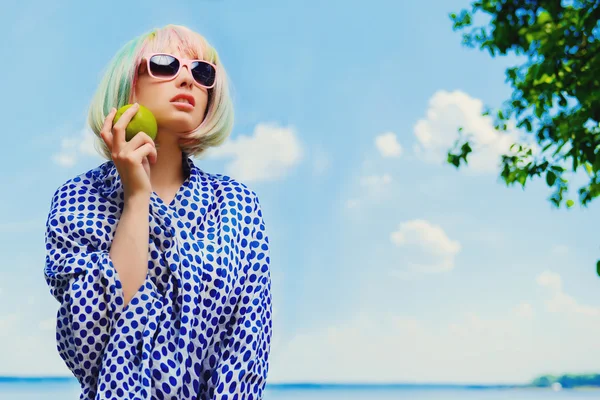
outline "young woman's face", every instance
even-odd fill
[[[163,81],[155,79],[148,74],[146,60],[144,59],[138,70],[138,78],[135,89],[135,101],[151,110],[156,118],[159,130],[173,133],[190,131],[198,127],[203,121],[208,101],[208,89],[198,86],[187,66],[182,64],[178,75],[173,80]],[[185,94],[193,97],[194,104],[193,108],[180,105],[171,99],[180,94]],[[181,59],[190,57],[171,50],[165,52]]]

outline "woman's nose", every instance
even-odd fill
[[[193,84],[194,79],[192,74],[188,67],[189,66],[182,66],[179,74],[180,84],[186,84],[190,85]]]

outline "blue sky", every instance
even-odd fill
[[[542,181],[529,182],[527,189],[507,188],[498,180],[497,157],[522,131],[500,136],[491,129],[491,121],[480,116],[482,106],[497,106],[511,94],[503,71],[517,60],[513,57],[493,59],[486,53],[461,47],[461,34],[453,32],[448,14],[470,5],[464,0],[405,1],[331,1],[311,4],[300,1],[245,1],[222,0],[163,2],[47,2],[26,0],[5,5],[0,16],[1,49],[10,56],[0,66],[3,82],[2,108],[5,155],[0,158],[2,195],[0,213],[0,336],[0,375],[70,375],[55,349],[54,328],[57,304],[42,278],[45,258],[44,231],[52,193],[65,181],[105,162],[93,149],[91,132],[85,127],[86,108],[109,59],[126,41],[148,30],[171,23],[186,25],[204,35],[217,49],[232,80],[236,123],[228,142],[194,162],[206,172],[227,174],[247,184],[259,194],[270,239],[275,314],[270,382],[325,381],[352,382],[521,382],[542,373],[593,372],[600,354],[600,302],[594,264],[599,255],[596,222],[600,214],[595,203],[588,209],[554,210],[546,199],[551,193]],[[470,167],[459,171],[442,162],[448,146],[455,140],[458,125],[467,126],[486,147],[475,153]],[[574,177],[572,192],[585,181],[579,176]]]

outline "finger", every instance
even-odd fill
[[[106,116],[102,127],[101,130],[106,132],[111,130],[112,125],[112,121],[116,112],[116,110],[113,106]]]
[[[136,103],[128,109],[122,114],[117,123],[113,125],[112,130],[114,132],[113,139],[113,147],[115,147],[116,151],[120,152],[127,142],[125,136],[125,129],[128,124],[133,117],[137,112],[140,106]]]
[[[142,148],[147,145],[152,146],[152,151],[146,155],[148,158],[148,162],[155,164],[158,156],[155,142],[152,139],[146,132],[140,131],[127,143],[125,152],[132,153]]]
[[[155,157],[156,151],[153,145],[149,143],[146,143],[128,155],[128,158],[131,164],[135,165],[140,164],[145,157]]]
[[[106,116],[101,129],[100,134],[101,137],[105,142],[110,150],[112,151],[112,132],[111,134],[112,121],[116,112],[116,108],[113,107]]]
[[[148,143],[155,147],[155,143],[149,135],[142,131],[140,131],[128,142],[124,146],[121,150],[122,157],[126,157],[130,153],[134,151],[140,147],[144,144]]]

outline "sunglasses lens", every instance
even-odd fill
[[[158,78],[167,78],[175,76],[179,70],[180,66],[180,63],[178,59],[172,56],[164,54],[160,54],[150,57],[150,74]],[[216,70],[211,64],[200,61],[196,61],[192,63],[192,74],[195,80],[201,85],[209,87],[214,84],[216,75]]]
[[[171,56],[167,55],[155,55],[150,58],[150,71],[154,76],[159,77],[170,77],[175,75],[179,69],[180,65],[179,61],[175,58]]]
[[[203,62],[195,61],[192,66],[192,73],[197,82],[202,85],[210,87],[214,84],[216,73],[215,68],[211,65],[207,63]]]

